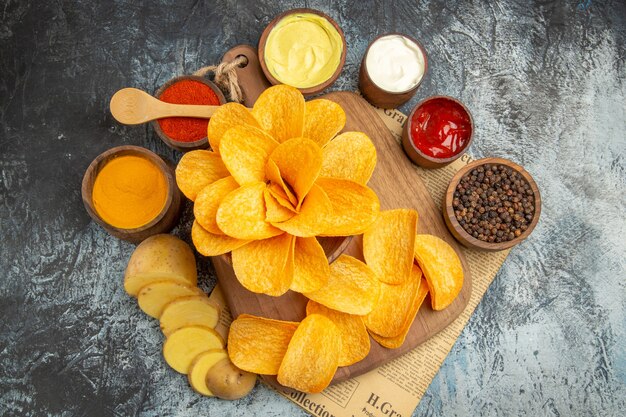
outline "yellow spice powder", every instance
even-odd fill
[[[165,176],[154,163],[143,157],[127,155],[110,160],[99,172],[94,183],[92,198],[97,214],[106,222],[112,226],[124,229],[131,229],[143,226],[150,222],[162,211],[167,199],[168,185]]]

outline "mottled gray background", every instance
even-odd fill
[[[176,160],[181,156],[162,145],[149,127],[125,127],[115,123],[108,110],[109,97],[119,88],[132,85],[152,92],[171,77],[217,61],[228,48],[242,42],[256,44],[264,26],[280,11],[297,5],[318,8],[335,18],[345,31],[348,47],[346,67],[332,90],[355,90],[360,59],[369,41],[382,32],[402,31],[422,41],[430,55],[430,71],[415,98],[401,109],[406,112],[419,100],[434,93],[460,97],[473,112],[477,127],[471,155],[507,157],[524,165],[537,179],[544,201],[541,221],[531,239],[514,249],[415,412],[416,416],[536,416],[618,416],[626,410],[626,64],[626,6],[623,1],[394,1],[365,2],[291,1],[69,1],[1,0],[0,9],[0,410],[2,415],[126,416],[131,415],[306,415],[303,411],[261,384],[241,401],[227,402],[199,397],[188,387],[186,379],[167,368],[161,357],[162,338],[157,322],[144,315],[122,289],[122,275],[133,246],[110,237],[89,219],[81,203],[80,184],[85,168],[98,153],[120,144],[142,145]],[[199,263],[204,289],[214,285],[213,271],[203,259]],[[190,211],[187,206],[185,221],[174,233],[188,240]]]

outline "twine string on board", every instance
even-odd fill
[[[194,75],[203,77],[212,72],[214,73],[214,83],[223,90],[225,90],[232,101],[240,103],[243,99],[243,94],[239,85],[236,70],[239,67],[245,66],[248,61],[247,57],[240,55],[230,61],[222,62],[218,65],[212,65],[201,68],[194,72]]]

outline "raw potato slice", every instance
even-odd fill
[[[341,335],[335,324],[328,318],[319,314],[313,314],[308,316],[302,321],[293,335],[279,369],[277,379],[279,383],[285,386],[309,393],[319,393],[329,385],[338,367],[338,362],[342,349]]]
[[[196,220],[192,225],[191,234],[194,245],[199,253],[205,256],[218,256],[232,251],[247,244],[250,240],[242,240],[221,234],[219,235],[211,233],[200,226]]]
[[[386,337],[380,336],[371,331],[370,334],[374,340],[384,347],[391,349],[398,348],[402,346],[418,312],[428,293],[428,286],[426,280],[422,277],[417,297],[415,297],[409,316],[409,318],[405,324],[402,331],[399,335],[392,337]]]
[[[239,369],[227,358],[217,363],[211,368],[206,376],[206,383],[208,388],[217,397],[228,400],[232,400],[241,398],[248,394],[254,387],[257,379],[255,374]]]
[[[244,370],[258,374],[276,375],[278,371],[292,336],[298,327],[298,323],[292,322],[275,320],[247,315],[240,315],[231,325],[228,337],[228,351],[231,361],[238,367]]]
[[[172,301],[180,297],[205,294],[199,288],[181,284],[173,281],[162,281],[149,284],[141,289],[138,295],[138,302],[139,306],[143,312],[152,317],[158,319],[161,315],[165,306]]]
[[[167,280],[173,281],[192,286],[197,286],[197,274],[195,257],[189,245],[175,236],[166,234],[160,234],[149,237],[139,244],[132,254],[125,272],[124,285],[126,292],[130,295],[136,297],[140,289],[153,282]]]
[[[163,346],[163,353],[165,361],[176,371],[186,375],[192,362],[197,355],[205,351],[212,349],[224,349],[224,342],[220,335],[213,329],[201,326],[188,326],[175,331],[167,338]]]
[[[407,282],[396,285],[381,283],[380,291],[380,295],[375,307],[369,314],[364,317],[364,321],[367,329],[381,336],[388,337],[396,336],[401,333],[412,312],[412,305],[419,292],[422,273],[420,269],[417,265],[413,265],[411,277]]]
[[[361,132],[345,132],[329,142],[323,150],[323,160],[322,169],[320,173],[320,177],[340,178],[352,180],[361,184],[366,184],[369,180],[375,168],[377,161],[376,149],[368,136]]]
[[[231,192],[240,187],[233,177],[231,176],[218,180],[207,186],[201,191],[198,194],[193,207],[194,216],[197,222],[207,231],[214,234],[223,235],[223,231],[218,227],[216,219],[217,210],[222,200]]]
[[[290,290],[303,293],[315,291],[327,284],[330,274],[330,269],[326,255],[322,247],[315,237],[310,237],[306,238],[299,237],[295,238],[294,259],[294,268],[293,279]]]
[[[350,180],[331,178],[320,178],[316,181],[316,185],[320,186],[326,194],[330,200],[332,205],[332,213],[326,220],[327,226],[325,231],[321,236],[348,236],[360,234],[366,231],[376,219],[379,213],[380,207],[380,202],[375,192],[366,186]]]
[[[421,234],[415,236],[415,242],[414,255],[423,272],[427,282],[431,296],[431,303],[433,310],[442,310],[451,304],[461,291],[464,279],[463,268],[460,259],[452,247],[445,241],[435,236]]]
[[[185,327],[196,325],[212,328],[215,328],[219,320],[220,314],[220,309],[218,305],[208,299],[207,295],[196,295],[192,296],[177,298],[166,305],[160,317],[160,327],[165,336],[167,337],[176,330]]]
[[[393,285],[401,284],[411,279],[411,268],[413,264],[413,253],[418,216],[416,210],[404,209],[381,211],[377,220],[363,235],[363,254],[366,262],[382,282]]]
[[[194,150],[184,154],[177,166],[175,174],[178,187],[185,196],[193,202],[196,198],[197,194],[208,185],[220,179],[231,175],[220,157],[217,153],[204,150]]]
[[[348,366],[360,361],[366,357],[370,350],[370,341],[368,333],[363,320],[363,317],[344,313],[334,310],[328,308],[309,299],[306,309],[307,315],[316,314],[321,314],[332,320],[337,327],[341,335],[342,345],[341,354],[339,358],[338,366]]]
[[[280,143],[295,137],[301,137],[303,132],[304,110],[305,103],[303,95],[296,88],[285,85],[276,85],[265,90],[257,99],[253,107],[252,114],[264,130]]]
[[[222,104],[209,120],[207,134],[212,150],[217,153],[219,149],[220,142],[223,136],[230,128],[243,125],[259,128],[261,127],[250,111],[244,106],[238,103],[231,103]]]
[[[304,130],[302,136],[310,139],[317,143],[319,147],[323,147],[344,128],[346,121],[346,114],[340,105],[332,101],[324,99],[317,99],[305,102]]]
[[[209,371],[214,365],[224,359],[228,359],[227,351],[223,349],[212,349],[199,354],[193,359],[188,372],[188,379],[191,386],[196,392],[206,396],[214,396],[213,392],[207,387],[206,379]]]
[[[380,284],[373,271],[364,263],[348,255],[342,255],[330,265],[329,280],[325,286],[316,291],[304,294],[308,298],[329,308],[349,314],[362,315],[368,314],[373,308],[379,296]]]

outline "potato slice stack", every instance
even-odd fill
[[[206,294],[197,287],[197,274],[195,258],[190,246],[173,235],[160,234],[150,237],[137,246],[131,257],[125,273],[124,286],[128,294],[137,298],[139,306],[147,315],[159,319],[161,329],[166,338],[163,348],[163,354],[166,362],[179,373],[186,374],[193,389],[202,395],[211,396],[215,395],[225,399],[235,399],[246,395],[255,385],[256,375],[237,369],[230,361],[223,338],[215,331],[220,315],[220,307],[208,299]]]

